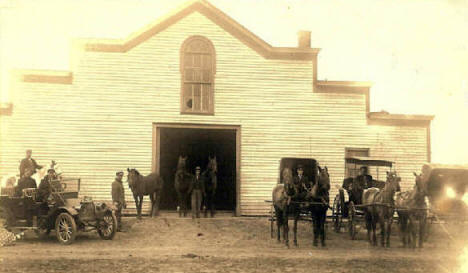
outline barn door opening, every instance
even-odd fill
[[[179,155],[184,154],[188,156],[187,166],[189,171],[193,174],[196,166],[200,166],[203,172],[207,165],[209,156],[216,156],[218,168],[218,172],[217,176],[218,186],[214,201],[217,210],[232,211],[237,211],[238,207],[238,160],[237,156],[239,131],[235,128],[204,127],[200,128],[194,125],[187,127],[175,125],[171,126],[167,126],[156,124],[156,143],[154,151],[155,157],[153,167],[163,178],[165,182],[162,196],[161,197],[161,209],[171,210],[175,210],[177,206],[177,195],[174,186],[174,177],[176,170]]]

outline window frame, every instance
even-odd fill
[[[215,103],[215,97],[214,93],[215,87],[216,63],[216,52],[212,42],[204,36],[195,35],[186,39],[182,44],[180,48],[180,71],[181,75],[180,100],[180,114],[205,115],[214,115]],[[193,42],[198,40],[203,42],[207,44],[209,48],[211,59],[211,76],[210,74],[211,81],[208,83],[210,87],[208,111],[196,110],[185,110],[184,92],[186,81],[185,65],[186,55],[186,48]],[[200,87],[204,84],[203,79],[199,82],[191,83],[193,84],[200,84]],[[203,101],[203,97],[200,95],[200,102]],[[200,88],[200,94],[202,94],[202,89]],[[192,103],[194,103],[194,99],[192,97]],[[203,65],[200,70],[203,71]]]

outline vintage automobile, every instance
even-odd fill
[[[56,236],[59,242],[63,244],[70,244],[74,241],[78,231],[87,231],[96,230],[102,239],[106,240],[110,240],[114,238],[117,227],[117,223],[116,218],[111,208],[104,203],[93,202],[91,198],[85,197],[82,199],[78,199],[78,194],[80,186],[80,179],[64,179],[59,181],[55,181],[59,187],[54,187],[50,195],[45,202],[37,199],[37,189],[34,188],[24,189],[21,197],[17,197],[9,195],[0,195],[0,206],[2,209],[2,214],[6,219],[6,228],[10,231],[15,232],[27,230],[34,230],[40,238],[48,236],[51,230],[55,230]],[[70,190],[74,186],[76,190]]]
[[[358,207],[361,203],[360,200],[352,200],[351,195],[352,194],[349,189],[340,188],[339,193],[335,196],[332,209],[332,216],[335,232],[340,232],[343,227],[345,227],[343,219],[347,219],[347,229],[350,235],[351,239],[355,239],[358,232],[358,228],[362,226],[364,211]],[[385,181],[380,178],[386,179],[386,171],[391,170],[394,162],[391,161],[373,157],[347,157],[345,159],[346,173],[350,175],[344,179],[344,184],[348,183],[353,183],[358,173],[358,171],[362,166],[366,166],[369,172],[374,175],[369,182],[370,186],[379,188],[383,188],[385,185]]]

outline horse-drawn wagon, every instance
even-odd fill
[[[383,189],[386,181],[380,180],[380,176],[387,173],[385,171],[391,170],[393,165],[392,161],[371,157],[345,157],[346,167],[346,173],[351,175],[343,180],[343,187],[339,188],[339,192],[334,199],[332,209],[332,219],[335,232],[340,232],[342,228],[346,227],[351,239],[355,239],[359,229],[364,221],[364,207],[362,204],[362,195],[365,188],[373,187]],[[375,173],[376,179],[374,179],[369,173],[361,174],[359,178],[357,172],[363,167],[369,171]],[[347,226],[344,224],[347,220]],[[366,182],[363,184],[359,183]]]
[[[11,231],[16,232],[28,230],[34,230],[39,237],[44,237],[48,235],[51,230],[55,230],[58,241],[63,244],[70,244],[74,241],[78,231],[87,231],[96,230],[102,239],[108,240],[113,239],[117,226],[117,222],[113,211],[104,203],[93,202],[90,198],[78,199],[78,194],[80,186],[80,179],[62,179],[54,184],[61,187],[52,187],[52,191],[46,200],[40,200],[37,188],[32,188],[24,189],[20,197],[5,195],[0,195],[0,207],[2,207],[3,215],[6,219],[6,228]]]
[[[294,221],[294,243],[297,247],[297,222],[300,220],[312,221],[314,225],[314,245],[318,245],[319,236],[323,247],[325,244],[325,224],[326,212],[329,206],[328,192],[330,188],[330,181],[327,167],[322,169],[315,159],[305,158],[281,158],[279,166],[279,174],[277,184],[273,189],[272,196],[272,200],[265,201],[271,203],[270,220],[271,225],[270,228],[272,239],[274,236],[274,224],[277,223],[277,238],[280,242],[280,230],[283,226],[283,235],[285,243],[289,248],[288,221],[291,217]],[[298,173],[299,166],[303,173],[300,175],[305,178],[294,177],[293,172]]]

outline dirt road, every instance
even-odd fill
[[[17,242],[15,246],[0,248],[0,272],[236,272],[382,272],[461,272],[460,265],[465,261],[460,258],[463,247],[468,241],[464,233],[454,233],[457,242],[449,242],[447,238],[437,227],[433,229],[433,235],[422,250],[401,249],[398,234],[393,235],[391,248],[370,247],[365,240],[365,232],[361,230],[356,241],[351,241],[346,233],[338,234],[328,230],[327,248],[312,247],[311,223],[301,222],[298,232],[299,246],[288,249],[270,238],[269,224],[267,218],[241,218],[223,217],[194,221],[190,218],[180,219],[171,214],[154,219],[145,218],[140,221],[130,218],[124,219],[126,232],[118,233],[113,241],[102,241],[95,232],[80,234],[75,243],[69,246],[59,245],[54,236],[44,240],[39,240],[32,234],[27,234],[26,238]]]

